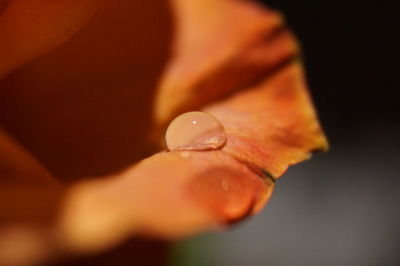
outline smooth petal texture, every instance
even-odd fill
[[[21,223],[40,222],[38,223],[48,222],[52,215],[54,215],[54,211],[57,205],[57,201],[61,196],[60,192],[61,187],[57,180],[27,151],[9,136],[0,129],[0,224],[5,225],[11,224],[16,222]]]
[[[3,183],[19,183],[28,182],[32,183],[55,182],[55,180],[42,164],[40,164],[34,156],[33,156],[0,128],[0,181]]]
[[[216,104],[206,107],[205,111],[217,117],[223,124],[228,135],[228,140],[223,150],[243,162],[260,170],[266,171],[274,178],[281,176],[288,166],[308,159],[313,151],[324,151],[328,149],[328,144],[319,124],[306,88],[302,66],[297,60],[284,67],[273,76],[252,87]]]
[[[63,189],[60,183],[25,149],[3,131],[0,128],[0,265],[30,265],[40,261],[45,257],[51,256],[52,248],[52,239],[49,238],[49,229],[52,225],[58,209],[61,200],[63,196]]]
[[[155,119],[157,124],[162,126],[169,122],[174,116],[184,112],[197,109],[210,102],[218,100],[236,91],[247,87],[264,78],[283,63],[291,59],[298,54],[298,47],[293,37],[283,26],[283,20],[279,13],[265,9],[250,1],[223,0],[219,1],[208,0],[198,1],[172,0],[177,28],[175,35],[173,56],[159,85],[155,109]]]
[[[133,234],[147,235],[164,238],[174,239],[207,230],[220,228],[227,224],[257,211],[260,204],[264,204],[271,194],[274,185],[268,180],[264,180],[254,173],[246,166],[238,162],[228,155],[220,151],[196,152],[183,151],[157,154],[141,162],[136,166],[117,175],[100,180],[89,180],[76,185],[70,190],[60,222],[60,230],[63,241],[71,250],[88,251],[100,250],[111,245],[115,244]]]
[[[165,0],[142,1],[122,0],[116,1],[108,0],[101,4],[92,18],[62,45],[18,69],[0,81],[0,123],[5,130],[26,147],[60,180],[69,182],[90,176],[102,176],[130,165],[158,151],[159,147],[151,143],[149,136],[151,129],[151,114],[154,91],[161,72],[168,58],[171,27],[168,6]]]
[[[55,1],[49,0],[0,0],[0,79],[8,73],[25,63],[38,56],[59,45],[69,37],[92,15],[100,0],[59,0]]]

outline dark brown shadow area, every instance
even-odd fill
[[[118,247],[104,253],[91,256],[86,256],[63,260],[63,259],[57,260],[43,266],[67,266],[71,265],[80,266],[122,266],[129,265],[152,266],[162,266],[167,264],[169,244],[165,242],[154,240],[148,240],[137,238],[133,238]]]
[[[81,177],[103,175],[129,165],[155,151],[150,141],[151,115],[154,94],[158,81],[169,55],[172,29],[170,14],[166,1],[137,1],[127,0],[115,1],[107,0],[96,14],[82,29],[63,45],[19,69],[0,82],[0,125],[30,151],[58,178],[64,181],[74,181]]]
[[[0,17],[2,14],[7,8],[9,6],[10,0],[0,0]]]

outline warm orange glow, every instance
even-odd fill
[[[314,150],[326,150],[328,145],[309,97],[299,56],[299,47],[278,13],[246,0],[171,0],[169,5],[164,1],[100,1],[50,1],[0,1],[0,162],[0,247],[9,246],[0,253],[0,264],[20,263],[19,250],[24,254],[24,264],[33,264],[53,257],[74,254],[93,254],[116,246],[132,236],[152,237],[173,240],[209,230],[217,230],[260,211],[271,196],[274,186],[272,179],[280,177],[289,165],[305,160]],[[202,112],[188,113],[172,122],[167,132],[167,144],[171,151],[163,152],[160,146],[168,125],[177,115],[194,110]],[[194,120],[200,127],[188,127]],[[261,172],[270,174],[273,178],[265,178]],[[157,141],[152,141],[150,136],[159,136]]]

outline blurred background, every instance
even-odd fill
[[[319,113],[321,122],[330,140],[331,150],[325,154],[315,154],[312,160],[290,168],[286,174],[277,183],[273,197],[261,214],[221,234],[205,235],[177,244],[171,265],[228,265],[232,266],[247,265],[259,266],[264,265],[400,265],[400,166],[400,112],[399,43],[396,39],[398,32],[398,13],[393,1],[368,1],[262,1],[266,5],[282,10],[290,27],[302,43],[307,76],[314,101]]]

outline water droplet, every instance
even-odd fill
[[[181,115],[174,119],[170,124],[166,132],[166,143],[169,150],[209,150],[222,148],[226,141],[226,133],[221,123],[216,118],[209,114],[202,112],[195,111],[193,112],[188,112]]]

